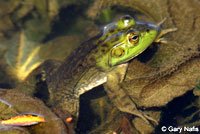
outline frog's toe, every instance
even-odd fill
[[[163,44],[167,44],[169,42],[164,38],[159,38],[154,41],[154,42]]]
[[[157,39],[156,40],[169,33],[174,32],[178,30],[178,28],[170,28],[166,29],[162,29],[158,36],[157,35]]]
[[[157,43],[167,44],[169,42],[164,38],[161,37],[165,35],[168,33],[172,32],[177,31],[177,28],[168,28],[170,29],[165,29],[161,30],[161,31],[157,37],[157,38],[153,41]]]
[[[156,125],[158,125],[158,121],[151,117],[145,114],[143,114],[146,119],[147,121],[148,119],[148,123],[150,121],[154,123]]]
[[[152,123],[156,125],[158,125],[158,121],[153,118],[149,116],[143,112],[139,110],[138,110],[137,114],[136,112],[133,114],[139,117],[143,120],[148,124],[152,124]]]

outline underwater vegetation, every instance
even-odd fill
[[[0,121],[8,120],[27,113],[44,117],[45,121],[27,126],[6,125],[0,124],[0,134],[29,134],[33,133],[42,134],[71,134],[75,133],[80,134],[151,134],[149,133],[159,134],[163,132],[162,127],[168,128],[169,126],[182,128],[186,127],[191,128],[180,133],[185,133],[196,132],[200,127],[200,107],[199,103],[200,77],[200,18],[199,11],[200,1],[194,0],[142,0],[69,0],[15,0],[3,1],[0,1],[0,105]],[[137,21],[141,21],[156,24],[167,18],[161,27],[162,29],[177,28],[177,30],[169,33],[164,36],[166,43],[154,43],[141,54],[127,63],[129,63],[124,80],[119,85],[123,90],[133,101],[137,109],[159,123],[150,120],[149,124],[139,117],[119,110],[108,96],[104,86],[100,85],[81,95],[79,101],[80,108],[78,118],[71,113],[64,113],[55,105],[65,105],[65,103],[52,102],[50,98],[55,96],[55,90],[50,89],[48,76],[56,70],[66,58],[71,56],[72,61],[79,58],[79,52],[76,57],[72,57],[72,52],[77,48],[81,47],[82,43],[101,33],[103,26],[115,22],[122,16],[129,14]],[[119,56],[122,52],[120,48],[115,54]],[[172,130],[164,133],[177,133]],[[40,70],[47,69],[47,73]],[[68,66],[76,67],[69,64]],[[44,68],[43,63],[46,63]]]

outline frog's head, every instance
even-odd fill
[[[149,46],[153,43],[161,29],[156,25],[144,22],[140,22],[136,21],[130,16],[124,16],[116,23],[107,25],[104,29],[104,35],[100,38],[101,42],[97,44],[99,44],[99,45],[98,49],[105,50],[103,55],[102,53],[100,57],[95,57],[98,59],[97,64],[100,67],[106,69],[106,68],[115,66],[126,62],[132,59],[141,53]],[[105,48],[104,46],[106,46],[106,50]]]

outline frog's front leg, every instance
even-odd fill
[[[146,122],[149,123],[148,119],[149,120],[155,122],[157,125],[157,121],[150,117],[144,114],[140,111],[138,110],[136,105],[132,99],[126,92],[126,91],[121,88],[120,86],[120,82],[122,82],[126,73],[127,68],[128,64],[123,64],[118,66],[113,70],[113,71],[109,73],[107,77],[107,81],[104,85],[104,88],[109,97],[114,104],[120,111],[132,114],[141,118]]]

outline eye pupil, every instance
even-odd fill
[[[138,42],[139,38],[138,34],[134,33],[131,33],[128,38],[129,38],[129,42],[133,45],[134,45]]]
[[[135,40],[139,37],[136,35],[131,38],[134,40]]]

